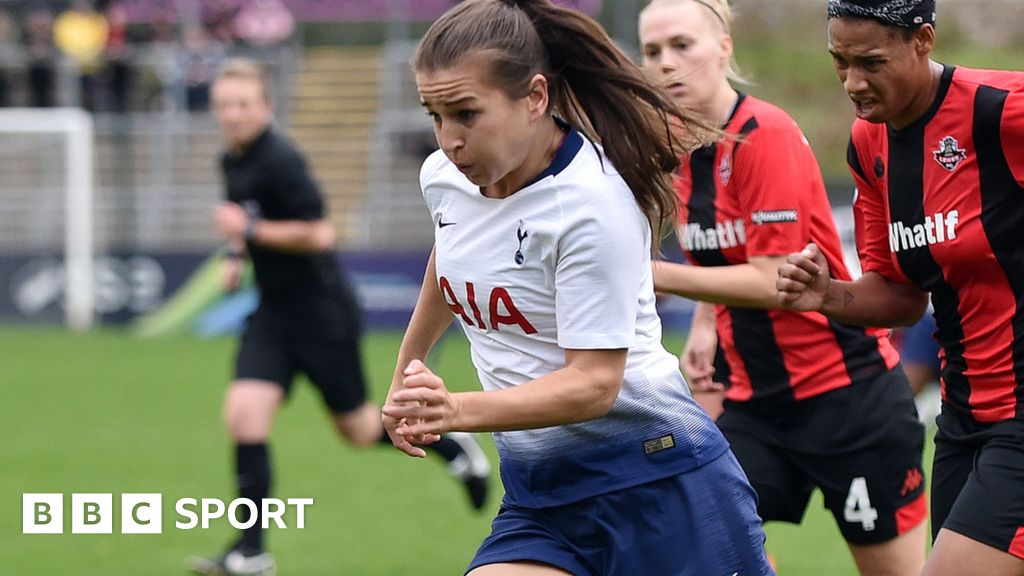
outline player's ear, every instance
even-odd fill
[[[528,96],[528,107],[530,114],[530,119],[535,120],[547,115],[549,106],[549,89],[547,77],[539,73],[534,75],[530,82]]]
[[[721,56],[723,64],[728,64],[728,63],[732,57],[734,47],[731,35],[723,33],[720,40],[720,44]]]
[[[924,24],[915,31],[913,38],[914,47],[917,54],[921,56],[928,56],[933,50],[935,43],[935,28],[930,24]]]

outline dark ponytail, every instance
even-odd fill
[[[492,84],[501,88],[513,99],[527,95],[530,79],[540,72],[548,78],[552,112],[568,120],[601,146],[630,189],[651,226],[657,247],[663,226],[672,220],[677,203],[669,174],[679,166],[680,155],[703,144],[714,131],[681,110],[666,93],[646,79],[640,69],[617,47],[597,21],[577,11],[555,5],[547,0],[467,0],[450,10],[432,25],[420,43],[413,64],[418,71],[433,71],[455,67],[464,56],[486,51],[492,66]]]

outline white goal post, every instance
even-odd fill
[[[93,261],[94,256],[93,217],[94,167],[93,148],[93,120],[89,114],[78,108],[0,108],[0,133],[27,134],[59,134],[64,136],[65,150],[64,157],[65,169],[64,190],[66,226],[64,242],[65,250],[65,312],[67,325],[74,330],[86,330],[93,325],[94,284]]]

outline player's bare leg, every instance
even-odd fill
[[[223,419],[230,436],[240,451],[246,451],[246,458],[256,458],[263,463],[256,467],[265,471],[253,478],[244,478],[241,469],[239,473],[239,488],[243,496],[254,483],[269,487],[269,464],[266,453],[266,443],[269,437],[274,417],[284,400],[284,390],[273,382],[251,379],[235,380],[226,391],[223,409]],[[195,574],[241,576],[271,576],[276,573],[276,565],[271,554],[262,548],[261,538],[254,540],[254,534],[247,530],[238,542],[219,557],[192,557],[188,562],[190,571]]]
[[[922,576],[1024,576],[1024,560],[1008,553],[982,543],[950,530],[941,529],[935,542],[924,569]]]
[[[244,379],[233,382],[226,392],[223,411],[223,418],[231,438],[238,443],[249,443],[264,442],[268,439],[274,417],[284,398],[284,391],[278,384],[262,380]]]
[[[570,573],[549,565],[544,564],[521,562],[515,563],[505,563],[491,564],[479,567],[468,573],[467,576],[572,576]]]
[[[342,413],[336,413],[332,415],[332,420],[338,433],[349,442],[358,447],[370,447],[378,444],[384,432],[379,409],[376,405],[368,402],[350,411]]]
[[[861,576],[916,576],[920,574],[925,562],[925,555],[927,532],[927,521],[922,521],[916,527],[893,539],[883,543],[865,546],[849,545],[850,549]]]

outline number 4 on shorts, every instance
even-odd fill
[[[859,522],[865,531],[873,531],[875,528],[875,521],[878,517],[878,513],[876,509],[871,506],[865,477],[857,477],[852,480],[848,494],[845,502],[844,517],[847,522],[855,523]]]

